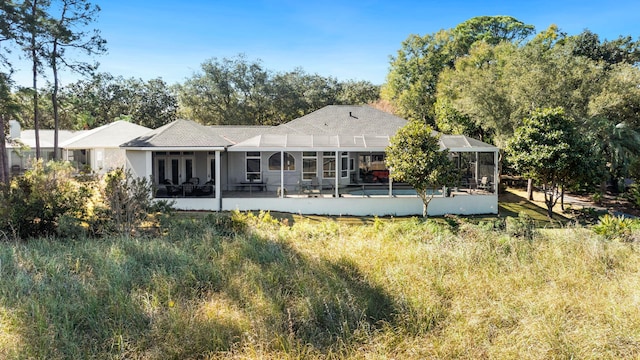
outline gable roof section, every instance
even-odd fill
[[[397,130],[406,124],[407,120],[401,118],[389,113],[379,110],[367,105],[329,105],[311,113],[276,127],[277,133],[286,134],[327,135],[362,135],[393,136]]]
[[[67,149],[111,148],[118,148],[120,144],[147,133],[151,131],[149,128],[125,121],[117,121],[88,131],[78,135],[61,143],[60,147]]]
[[[227,140],[232,144],[236,144],[256,136],[273,132],[276,127],[270,126],[245,126],[223,125],[217,125],[213,126],[209,126],[215,133]]]
[[[146,148],[180,150],[185,150],[220,149],[233,144],[218,134],[212,129],[208,127],[189,120],[177,120],[152,131],[142,136],[136,138],[121,145],[121,147],[128,148],[137,148],[142,149]]]
[[[54,130],[44,129],[40,129],[39,132],[40,148],[54,148]],[[35,130],[22,130],[19,139],[12,139],[31,148],[36,148],[35,137]],[[72,131],[66,130],[58,130],[58,140],[60,144],[78,135],[88,132],[87,130]],[[7,144],[7,148],[13,148],[20,147],[21,145],[8,142]]]

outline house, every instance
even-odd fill
[[[59,143],[62,150],[62,159],[69,161],[78,169],[88,169],[99,174],[103,174],[113,169],[124,166],[126,151],[118,145],[147,133],[152,129],[125,121],[120,120],[88,131],[84,131]]]
[[[35,130],[24,130],[16,120],[9,120],[10,132],[7,147],[7,151],[9,155],[9,167],[13,175],[18,174],[29,168],[31,163],[36,157],[36,147]],[[41,157],[46,161],[54,159],[54,130],[44,129],[39,129],[39,140],[41,152]],[[74,137],[82,134],[87,131],[79,131],[59,130],[58,135],[59,144]],[[60,148],[56,157],[60,158],[62,154]]]
[[[126,152],[126,166],[135,176],[151,178],[156,187],[154,196],[158,198],[171,197],[178,209],[191,210],[266,210],[308,214],[401,216],[422,214],[422,202],[410,185],[390,182],[389,171],[384,164],[385,151],[390,139],[408,121],[368,106],[335,106],[326,107],[279,126],[204,126],[188,120],[178,120],[120,145]],[[460,179],[448,189],[433,189],[435,196],[429,207],[429,215],[497,213],[497,177],[498,149],[494,146],[460,135],[442,135],[440,139],[442,149],[448,149],[451,158],[460,171]]]
[[[57,158],[72,162],[77,169],[87,169],[97,173],[104,173],[112,169],[125,166],[125,151],[120,144],[147,133],[152,129],[124,121],[116,121],[109,124],[90,130],[71,131],[67,130],[58,130],[58,151]],[[10,124],[10,142],[6,145],[10,156],[10,168],[13,174],[20,173],[30,167],[30,163],[35,159],[35,130],[21,130],[19,122],[12,120]],[[41,157],[46,161],[53,159],[54,138],[54,130],[43,129],[39,131]]]

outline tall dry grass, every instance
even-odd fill
[[[112,238],[104,241],[62,241],[47,239],[18,244],[3,244],[0,248],[0,356],[7,358],[115,358],[160,359],[220,358],[291,359],[308,358],[339,359],[492,358],[535,359],[562,358],[613,359],[640,357],[640,261],[637,242],[610,241],[586,228],[576,227],[539,231],[508,231],[489,223],[476,225],[457,219],[438,222],[415,219],[374,220],[366,225],[347,225],[333,221],[277,221],[269,215],[224,214],[176,221],[164,237],[141,239]]]

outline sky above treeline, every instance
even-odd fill
[[[290,0],[187,0],[183,1],[151,0],[93,0],[102,9],[94,25],[107,41],[108,53],[94,59],[100,63],[99,71],[146,80],[160,77],[170,84],[181,82],[200,70],[200,64],[211,58],[233,58],[242,52],[250,61],[259,60],[266,69],[278,72],[291,71],[299,67],[308,73],[334,77],[341,81],[352,80],[365,80],[379,85],[384,83],[389,69],[390,57],[395,55],[409,34],[424,35],[451,28],[475,16],[494,15],[509,15],[542,31],[552,24],[558,25],[561,31],[574,35],[588,29],[609,41],[623,35],[638,39],[640,34],[640,3],[636,0],[600,1],[547,1],[470,0],[466,1],[352,0],[320,0],[312,1]],[[15,59],[16,72],[14,78],[17,84],[27,86],[31,83],[29,62]],[[77,75],[63,75],[62,84],[77,80]]]

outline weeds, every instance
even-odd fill
[[[100,241],[77,240],[64,243],[48,238],[23,243],[1,243],[0,254],[0,356],[4,358],[137,358],[141,359],[226,358],[294,359],[393,358],[637,358],[640,354],[640,316],[637,309],[640,256],[632,244],[608,241],[579,226],[532,233],[526,217],[476,225],[457,217],[446,221],[430,219],[375,219],[368,225],[346,225],[331,221],[280,222],[267,213],[250,214],[234,212],[208,215],[197,219],[182,216],[170,223],[166,235],[145,238],[107,237]]]

